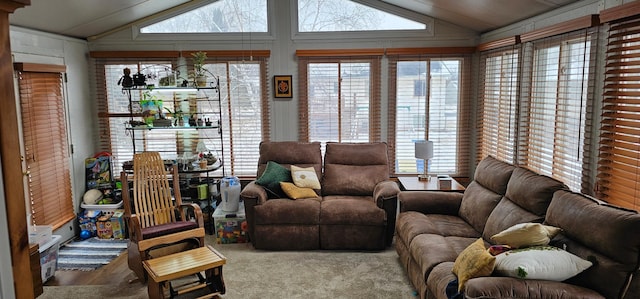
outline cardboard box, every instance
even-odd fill
[[[249,241],[248,238],[246,218],[243,203],[240,203],[239,209],[234,213],[226,212],[219,208],[216,209],[213,214],[214,224],[214,228],[216,232],[216,240],[218,244],[241,243],[245,243]]]
[[[118,239],[124,239],[126,235],[124,219],[124,210],[119,209],[121,210],[115,210],[113,214],[110,219],[111,223],[112,234],[113,238]]]
[[[55,275],[55,272],[57,268],[58,254],[61,236],[59,235],[52,235],[52,239],[50,241],[39,248],[40,257],[41,271],[42,282],[45,282]]]
[[[111,219],[110,217],[105,215],[98,218],[97,225],[97,236],[102,239],[109,239],[113,236]]]

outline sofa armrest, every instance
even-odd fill
[[[571,299],[573,298],[600,299],[606,298],[594,290],[566,283],[553,281],[541,280],[520,279],[508,277],[497,277],[480,277],[471,279],[465,283],[464,294],[466,298],[556,298]]]
[[[463,195],[462,193],[454,192],[430,191],[403,191],[398,195],[398,199],[400,202],[400,212],[413,211],[421,212],[421,213],[453,215],[457,215],[460,208]]]
[[[373,197],[378,207],[384,207],[384,201],[396,199],[400,191],[399,187],[397,183],[392,181],[384,181],[377,184],[374,189]]]
[[[268,200],[268,196],[266,190],[261,186],[256,184],[254,180],[248,184],[243,189],[240,194],[240,197],[245,203],[246,206],[248,202],[251,205],[263,204]]]

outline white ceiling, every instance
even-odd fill
[[[14,14],[10,15],[10,24],[74,37],[85,38],[103,33],[174,7],[206,2],[208,0],[31,0],[31,5],[17,10]],[[577,1],[579,0],[384,0],[384,2],[473,30],[479,33],[487,32]],[[367,2],[361,0],[357,2]]]

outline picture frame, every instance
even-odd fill
[[[293,98],[292,81],[292,75],[274,75],[274,98]]]

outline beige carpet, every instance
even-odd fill
[[[227,292],[221,297],[226,299],[245,298],[258,298],[263,299],[280,298],[415,298],[415,293],[405,273],[393,248],[380,252],[314,251],[291,251],[277,252],[256,250],[249,244],[217,244],[213,246],[227,258],[227,263],[222,269]],[[109,285],[44,287],[44,294],[38,297],[39,299],[78,298],[147,298],[146,285],[139,283],[128,284],[124,282],[119,285]],[[207,243],[211,243],[212,238],[207,238]]]

